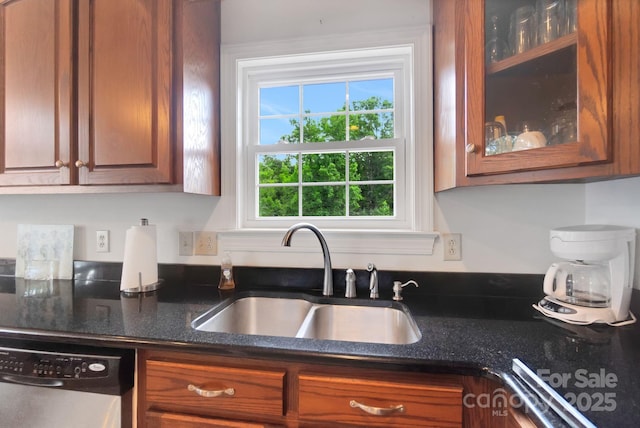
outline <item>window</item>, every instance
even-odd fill
[[[414,199],[413,174],[415,166],[410,161],[414,148],[411,113],[412,65],[412,46],[398,46],[357,50],[240,60],[238,80],[242,83],[244,128],[240,171],[244,171],[244,216],[241,223],[250,227],[281,227],[303,220],[325,227],[344,229],[378,228],[385,229],[412,229]]]
[[[222,89],[223,195],[219,209],[236,209],[235,228],[220,234],[225,250],[261,253],[250,263],[278,263],[282,230],[299,221],[311,222],[323,230],[333,254],[431,255],[437,234],[432,232],[433,187],[432,178],[431,78],[430,35],[428,28],[416,28],[231,46],[222,46]],[[296,250],[315,252],[318,243],[301,235]]]
[[[395,153],[402,151],[402,142],[394,138],[394,77],[370,76],[366,74],[327,82],[311,82],[282,86],[264,86],[259,89],[259,143],[250,150],[256,160],[257,175],[255,201],[257,218],[282,217],[314,218],[323,217],[347,218],[354,217],[394,217]],[[382,146],[370,143],[383,141]]]

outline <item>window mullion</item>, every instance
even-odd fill
[[[303,185],[302,187],[303,179],[303,174],[302,153],[298,151],[298,216],[301,217],[303,216]]]
[[[345,153],[345,182],[346,208],[345,206],[346,212],[346,216],[348,219],[351,215],[350,210],[350,150],[347,149]]]

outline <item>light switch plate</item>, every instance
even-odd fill
[[[193,232],[179,232],[179,256],[192,256],[194,253],[194,236]]]
[[[200,255],[213,256],[217,255],[217,232],[201,231],[203,232],[194,232],[194,245],[195,255]]]

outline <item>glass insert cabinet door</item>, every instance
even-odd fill
[[[466,172],[468,176],[494,174],[580,165],[610,160],[610,53],[610,3],[605,0],[469,0],[465,2],[466,120]]]

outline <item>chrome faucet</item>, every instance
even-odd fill
[[[378,281],[377,269],[373,263],[369,263],[367,267],[367,271],[371,272],[370,277],[370,298],[375,299],[379,298]]]
[[[322,294],[325,296],[333,296],[333,291],[332,268],[329,250],[325,239],[321,231],[313,225],[308,223],[298,223],[290,227],[285,234],[282,241],[282,245],[288,247],[292,246],[290,242],[293,235],[298,229],[307,229],[311,231],[315,234],[319,241],[322,249],[324,261],[324,270],[323,289]]]

